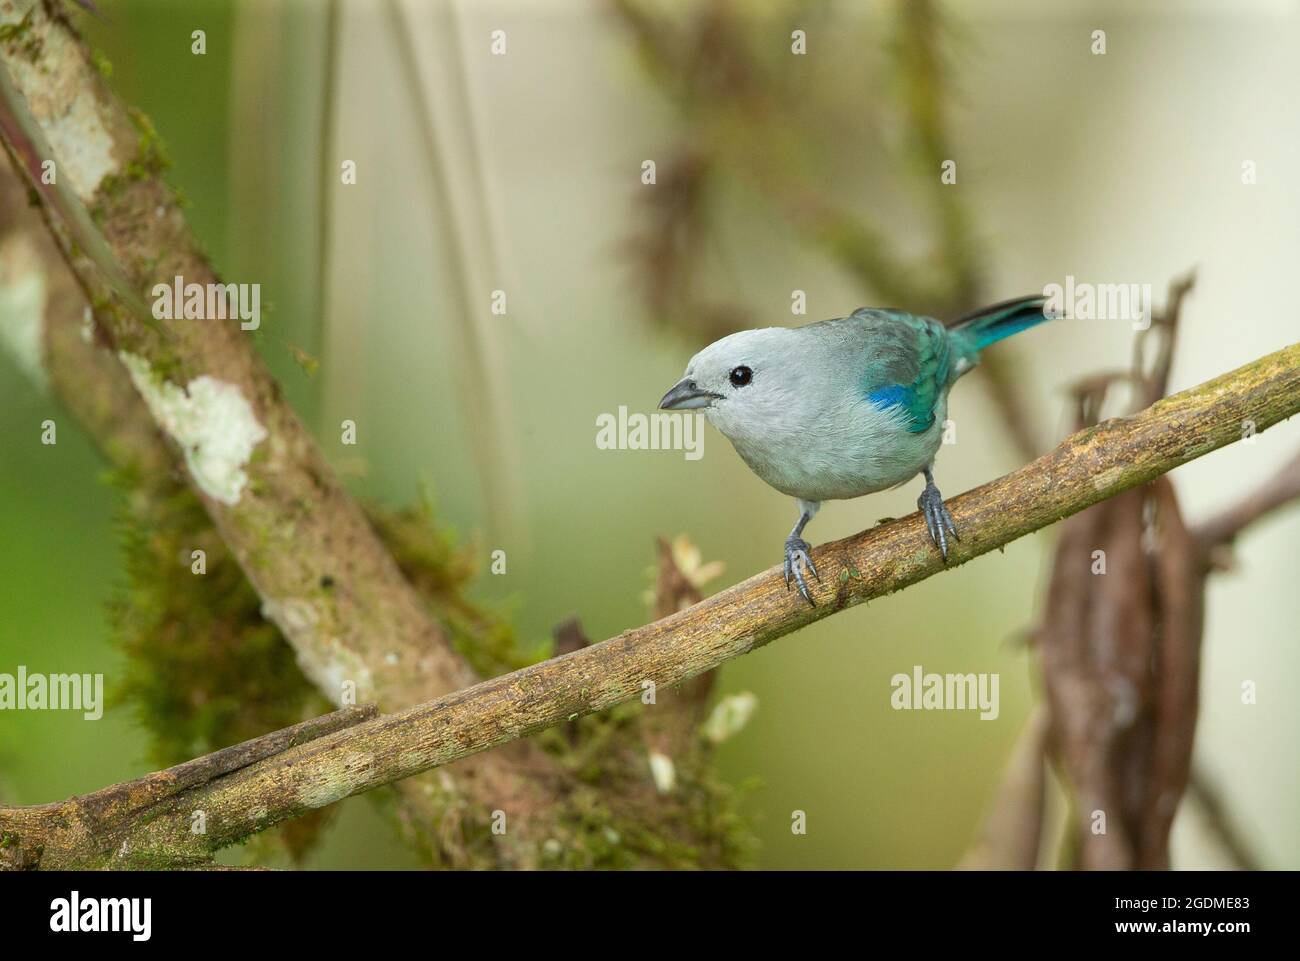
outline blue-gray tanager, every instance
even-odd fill
[[[785,544],[784,574],[788,590],[792,576],[802,596],[813,605],[803,569],[820,578],[801,533],[825,500],[852,498],[897,486],[922,473],[926,483],[918,503],[932,538],[946,562],[949,536],[960,538],[931,473],[941,443],[949,390],[954,382],[975,365],[980,351],[994,342],[1046,320],[1044,297],[1014,299],[979,311],[948,327],[933,319],[898,310],[862,308],[845,317],[794,328],[768,328],[738,332],[709,345],[691,359],[682,378],[659,402],[662,410],[702,409],[708,420],[727,437],[750,468],[771,486],[797,500],[800,516]]]

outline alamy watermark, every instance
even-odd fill
[[[116,898],[83,898],[77,890],[73,890],[68,898],[57,898],[51,901],[50,931],[57,933],[129,933],[136,942],[150,941],[152,899],[148,897]]]
[[[1047,284],[1042,295],[1048,299],[1043,312],[1050,318],[1062,318],[1084,320],[1114,320],[1129,321],[1135,330],[1145,330],[1150,327],[1152,314],[1152,285],[1148,283],[1116,283],[1104,284],[1078,283],[1073,275],[1066,275],[1065,284]]]
[[[156,320],[192,319],[207,320],[239,319],[242,330],[257,330],[260,326],[260,284],[185,283],[181,275],[176,275],[171,284],[159,283],[150,290],[153,297],[152,314]]]
[[[15,674],[0,673],[0,710],[62,710],[81,711],[85,720],[98,720],[103,716],[103,674],[56,674],[28,673],[25,665],[19,665]]]
[[[704,424],[702,415],[681,412],[629,413],[627,406],[619,406],[617,414],[603,413],[596,416],[596,447],[601,450],[684,450],[686,460],[699,460],[703,455]]]
[[[978,710],[981,720],[995,720],[1000,714],[999,699],[1000,674],[995,673],[943,674],[925,673],[920,665],[914,665],[911,674],[895,674],[891,679],[891,705],[896,710]]]

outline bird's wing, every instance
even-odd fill
[[[936,320],[893,309],[861,309],[850,316],[862,337],[864,367],[863,389],[866,400],[882,408],[897,408],[906,414],[908,429],[916,434],[927,430],[934,422],[936,405],[950,382],[952,366],[949,338],[943,326]]]

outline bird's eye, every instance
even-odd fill
[[[751,383],[753,374],[751,369],[746,366],[739,366],[731,370],[729,377],[730,383],[737,388],[745,386]]]

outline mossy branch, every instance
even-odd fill
[[[30,244],[30,230],[17,210],[0,209],[0,230],[22,249],[41,248],[23,260],[32,279],[59,274],[40,323],[37,351],[56,392],[119,466],[126,466],[154,501],[171,496],[176,481],[187,481],[261,602],[257,609],[278,626],[307,676],[336,704],[350,692],[391,712],[475,683],[479,676],[457,649],[459,625],[441,617],[346,492],[236,320],[162,321],[153,318],[141,295],[178,277],[201,286],[220,281],[187,224],[176,194],[163,178],[167,155],[149,119],[118,101],[93,56],[55,0],[0,0],[0,141],[25,189],[0,182],[0,197],[30,196],[95,319],[83,327],[77,293],[58,269],[49,269],[48,246]],[[466,867],[591,866],[595,864],[734,866],[743,829],[729,830],[726,793],[709,775],[698,750],[683,760],[693,772],[670,797],[659,793],[646,773],[635,724],[619,731],[617,752],[594,736],[583,748],[601,751],[601,796],[565,758],[534,742],[517,742],[439,773],[437,781],[402,781],[397,816],[409,840],[435,863]],[[191,387],[215,382],[247,407],[241,430],[251,421],[263,435],[242,467],[248,483],[216,497],[195,470],[189,445],[163,437],[173,419],[157,400],[193,397]],[[517,813],[508,839],[488,839],[487,823],[498,808]],[[474,623],[475,641],[481,652],[494,641],[488,624]],[[589,843],[612,823],[618,845]],[[229,434],[225,421],[207,423],[214,433]],[[694,814],[709,812],[707,828]],[[195,644],[214,641],[200,632]]]
[[[205,485],[191,458],[184,458],[197,494],[266,604],[268,613],[298,651],[302,666],[337,704],[344,680],[353,682],[360,700],[377,700],[386,710],[473,683],[474,673],[456,655],[329,466],[320,448],[288,405],[237,318],[169,321],[155,320],[141,293],[177,278],[201,285],[218,282],[217,275],[188,226],[174,194],[161,175],[166,162],[151,123],[115,100],[78,37],[53,4],[35,4],[27,31],[42,38],[41,59],[33,61],[11,43],[0,43],[0,140],[40,205],[54,237],[93,306],[98,327],[129,371],[157,421],[166,421],[166,398],[186,395],[198,378],[213,377],[248,413],[210,424],[212,431],[253,430],[258,438],[241,467],[244,483]],[[52,160],[58,177],[48,183],[42,165]]]
[[[97,338],[130,365],[139,391],[182,398],[198,378],[211,378],[239,397],[262,437],[244,466],[247,482],[233,497],[213,497],[191,470],[180,467],[263,603],[263,609],[291,644],[304,671],[335,704],[353,687],[358,701],[375,701],[384,710],[395,710],[473,683],[477,678],[375,534],[359,506],[348,497],[315,441],[287,403],[237,319],[169,322],[154,319],[141,294],[176,277],[202,286],[220,280],[188,226],[176,194],[163,178],[167,157],[149,120],[118,101],[59,4],[34,1],[28,5],[0,4],[0,23],[22,20],[24,37],[0,38],[0,141],[39,207],[55,241],[94,310]],[[514,802],[535,809],[559,809],[564,799],[553,790],[560,772],[533,745],[519,745],[510,756],[485,755],[464,778],[447,779],[445,789],[403,784],[402,820],[418,836],[435,837],[448,796],[463,798],[481,813]],[[502,865],[535,863],[532,846],[521,835],[511,852],[499,847]],[[177,443],[167,442],[172,462],[190,464]],[[57,173],[52,183],[45,173],[49,160]],[[35,54],[22,39],[39,38]]]
[[[120,845],[107,856],[102,848],[61,842],[71,834],[67,805],[0,810],[0,834],[23,851],[40,842],[47,867],[159,865],[201,860],[215,850],[287,818],[634,699],[648,680],[660,688],[676,685],[840,610],[892,593],[945,570],[917,513],[815,549],[815,560],[825,579],[815,590],[817,607],[809,607],[787,588],[775,567],[685,610],[597,644],[411,708],[317,738],[160,801],[114,840]],[[948,502],[963,538],[950,555],[949,567],[966,562],[1235,441],[1257,434],[1300,411],[1300,343],[1132,414],[1082,430],[1028,466]],[[208,832],[199,836],[189,830],[195,810],[203,810]]]

